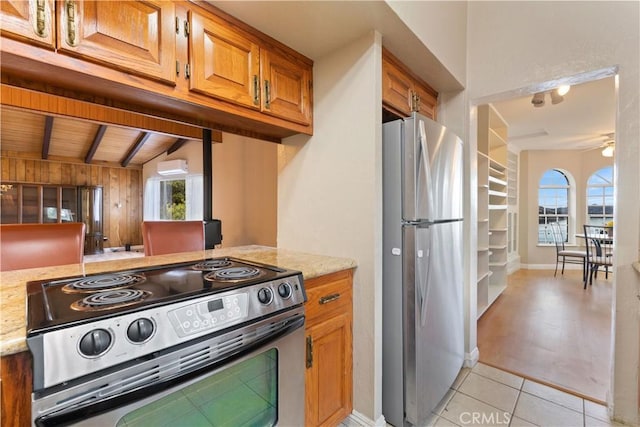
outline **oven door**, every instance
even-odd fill
[[[215,425],[290,426],[304,425],[304,313],[289,314],[288,318],[279,320],[269,319],[261,321],[259,328],[271,328],[275,325],[285,325],[262,335],[260,339],[217,361],[187,374],[171,375],[169,380],[147,381],[149,366],[141,370],[137,365],[76,385],[76,391],[64,390],[34,401],[34,421],[37,426],[68,425],[89,426],[211,426]],[[200,341],[143,363],[150,363],[158,378],[162,377],[161,371],[175,369],[176,363],[189,364],[204,358],[205,348],[219,347],[229,340],[228,334],[235,335],[235,340],[247,341],[241,338],[237,330],[220,337]],[[110,392],[118,383],[145,380],[148,384],[120,394]],[[101,390],[112,395],[101,400]],[[256,335],[255,329],[247,335]]]

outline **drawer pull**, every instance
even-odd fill
[[[336,293],[334,294],[328,295],[320,298],[319,300],[319,304],[323,305],[336,300],[340,298],[340,293]]]

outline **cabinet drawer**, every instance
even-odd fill
[[[335,276],[332,275],[321,278],[316,282],[312,280],[308,282],[308,286],[306,290],[308,300],[305,306],[306,307],[307,325],[308,327],[333,315],[341,313],[351,313],[352,307],[352,292],[351,271],[341,272]]]

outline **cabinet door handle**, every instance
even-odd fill
[[[180,64],[178,60],[176,60],[176,76],[179,76],[180,72]]]
[[[340,293],[334,293],[336,294],[331,294],[320,298],[319,300],[319,304],[323,305],[336,300],[340,298]]]
[[[45,0],[37,0],[36,7],[36,32],[38,36],[42,37],[46,37],[45,8]]]
[[[179,34],[180,30],[180,19],[177,15],[175,18],[175,28],[176,34]]]
[[[269,109],[270,107],[270,84],[269,80],[265,80],[265,108]]]
[[[259,79],[257,75],[253,75],[253,89],[254,97],[253,101],[255,106],[259,105]]]
[[[312,337],[307,335],[306,340],[306,368],[311,368],[313,363],[313,344]]]
[[[75,46],[76,44],[75,15],[76,15],[75,10],[75,3],[71,0],[66,0],[67,24],[67,43],[71,46]]]

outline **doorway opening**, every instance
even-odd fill
[[[589,178],[600,169],[614,166],[613,157],[605,157],[604,150],[615,146],[616,94],[615,67],[547,82],[477,101],[478,132],[482,132],[481,109],[486,103],[507,126],[505,165],[499,165],[505,169],[504,192],[492,189],[490,171],[486,198],[482,197],[481,157],[478,153],[478,299],[481,295],[482,246],[486,246],[490,287],[494,269],[505,268],[506,274],[505,287],[489,306],[481,308],[478,301],[478,345],[481,362],[555,387],[603,404],[609,392],[611,371],[611,307],[615,276],[600,274],[590,287],[583,290],[582,266],[569,264],[554,277],[556,262],[556,245],[545,240],[547,223],[555,221],[562,226],[565,244],[576,251],[585,245],[579,236],[583,226],[594,217],[590,191],[610,191],[603,188],[589,189]],[[553,170],[560,170],[569,177],[562,188],[542,181]],[[602,192],[601,217],[613,216],[614,201],[612,188],[610,198]],[[503,216],[505,242],[496,241],[502,230],[491,230],[491,220]],[[572,88],[559,99],[555,88],[565,84]],[[482,237],[484,219],[489,222],[488,238]],[[481,211],[483,201],[489,206],[486,215]],[[478,134],[478,150],[482,143]]]

